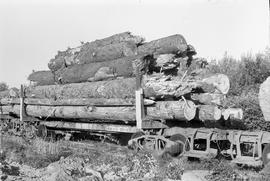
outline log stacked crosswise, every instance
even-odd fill
[[[25,90],[26,115],[41,118],[61,118],[61,120],[69,119],[89,121],[103,120],[111,122],[118,121],[122,121],[128,124],[136,121],[135,96],[135,92],[139,86],[143,91],[145,119],[161,121],[189,121],[193,120],[204,121],[217,121],[221,119],[227,120],[231,117],[235,118],[241,111],[236,113],[236,109],[230,109],[223,106],[230,86],[229,80],[227,76],[222,74],[212,74],[207,66],[207,62],[201,59],[195,58],[196,52],[193,46],[187,44],[183,36],[178,34],[147,42],[142,37],[133,35],[129,32],[124,32],[106,38],[84,43],[75,48],[69,48],[65,51],[58,51],[57,55],[48,62],[49,71],[35,71],[29,75],[30,85]],[[11,95],[11,91],[0,93],[0,112],[3,114],[12,114],[19,115],[19,102],[18,94]],[[138,86],[138,78],[141,80]]]

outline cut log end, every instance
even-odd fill
[[[226,120],[230,119],[235,120],[242,120],[243,118],[243,110],[240,108],[230,108],[226,109],[222,111],[222,115],[225,121]]]
[[[196,114],[196,105],[191,101],[186,101],[186,103],[184,107],[184,114],[185,118],[189,121],[195,118]]]
[[[229,92],[230,86],[230,82],[228,76],[227,76],[223,74],[216,74],[207,78],[203,79],[203,82],[209,84],[209,85],[213,85],[217,90],[219,93],[226,94]]]
[[[203,105],[199,107],[199,119],[202,121],[217,121],[221,119],[222,112],[217,106],[207,105]]]

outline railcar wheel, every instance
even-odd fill
[[[173,145],[169,148],[168,153],[173,157],[175,157],[179,156],[184,153],[185,150],[186,152],[186,147],[188,146],[187,143],[187,139],[184,135],[180,134],[175,134],[170,137],[170,140],[175,142],[178,143]]]
[[[266,144],[263,150],[262,154],[262,158],[263,164],[264,166],[268,164],[269,162],[270,164],[270,144],[268,144],[270,143]]]

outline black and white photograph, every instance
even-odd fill
[[[0,181],[270,181],[270,0],[0,0]]]

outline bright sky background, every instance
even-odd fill
[[[27,82],[27,76],[34,70],[48,70],[47,65],[50,59],[54,57],[58,50],[65,50],[68,46],[72,47],[80,45],[80,41],[91,41],[129,30],[135,34],[142,35],[149,41],[174,34],[183,34],[188,43],[193,45],[197,51],[199,57],[214,58],[219,58],[223,56],[225,51],[238,58],[244,53],[251,52],[255,53],[259,51],[264,51],[269,41],[268,35],[269,29],[269,25],[268,0],[106,0],[57,0],[0,0],[0,81],[7,82],[9,86],[19,86],[19,84]]]

